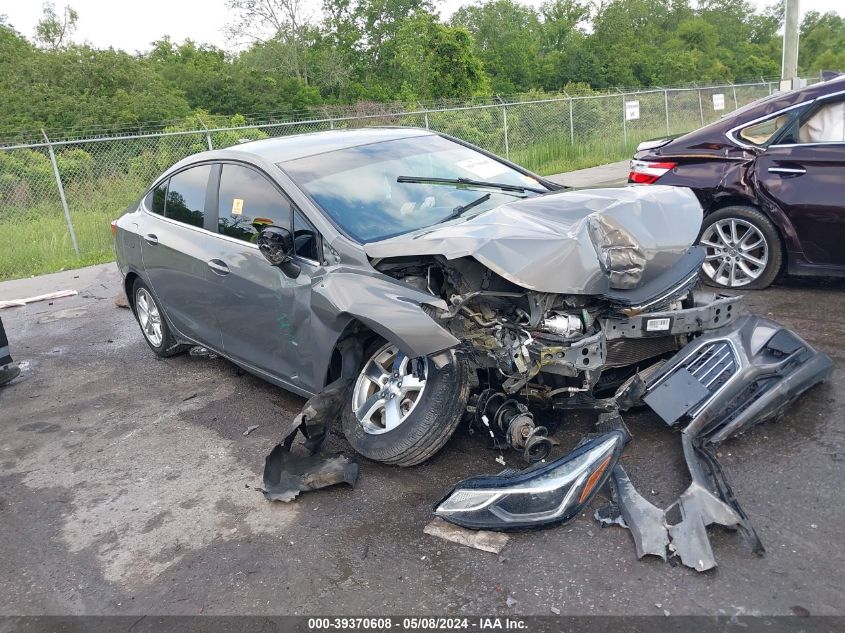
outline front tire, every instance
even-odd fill
[[[776,279],[782,267],[784,254],[780,237],[773,223],[760,210],[747,206],[728,206],[708,215],[704,219],[698,243],[706,249],[705,261],[700,275],[707,284],[719,287],[735,289],[762,289],[767,287]]]
[[[178,343],[173,336],[161,309],[148,286],[140,279],[136,279],[132,290],[133,304],[132,302],[133,311],[138,321],[145,340],[154,353],[160,357],[167,358],[183,352],[188,347]]]
[[[409,359],[393,344],[379,341],[368,349],[357,379],[353,382],[341,416],[344,435],[355,450],[369,459],[399,466],[417,465],[429,459],[444,446],[457,427],[465,410],[469,391],[468,369],[466,362],[451,350],[441,353],[448,355],[448,362],[439,370],[431,358]]]

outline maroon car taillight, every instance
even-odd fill
[[[630,171],[627,182],[641,184],[650,184],[654,183],[665,174],[676,167],[678,163],[672,162],[658,162],[633,159],[630,164]]]
[[[117,220],[113,220],[110,224],[112,237],[115,237],[117,233]]]

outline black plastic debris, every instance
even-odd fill
[[[359,473],[359,466],[344,456],[336,456],[328,458],[319,455],[294,453],[281,442],[266,456],[263,482],[264,486],[263,494],[267,500],[274,501],[290,502],[301,492],[309,491],[344,483],[354,487]]]
[[[317,454],[326,436],[330,423],[338,417],[351,379],[342,377],[332,383],[305,403],[301,412],[294,418],[283,439],[266,458],[263,478],[265,498],[271,501],[291,502],[300,492],[314,490],[344,483],[354,487],[359,473],[358,465],[342,455],[327,457]],[[301,453],[292,451],[294,439],[299,431],[305,437],[300,446]]]
[[[218,358],[218,355],[206,347],[197,345],[190,348],[188,352],[189,356],[196,358],[203,358],[211,360]]]

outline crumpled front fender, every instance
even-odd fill
[[[350,270],[333,272],[314,281],[312,296],[312,309],[327,320],[347,316],[356,318],[385,339],[396,344],[403,353],[412,358],[430,355],[458,345],[460,341],[427,314],[421,306],[426,305],[445,310],[447,306],[443,300],[377,274],[367,274]]]

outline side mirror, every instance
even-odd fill
[[[269,226],[262,230],[257,242],[260,251],[272,266],[279,267],[286,276],[296,279],[301,271],[301,267],[292,261],[295,251],[294,239],[292,233],[287,229],[275,226]]]

